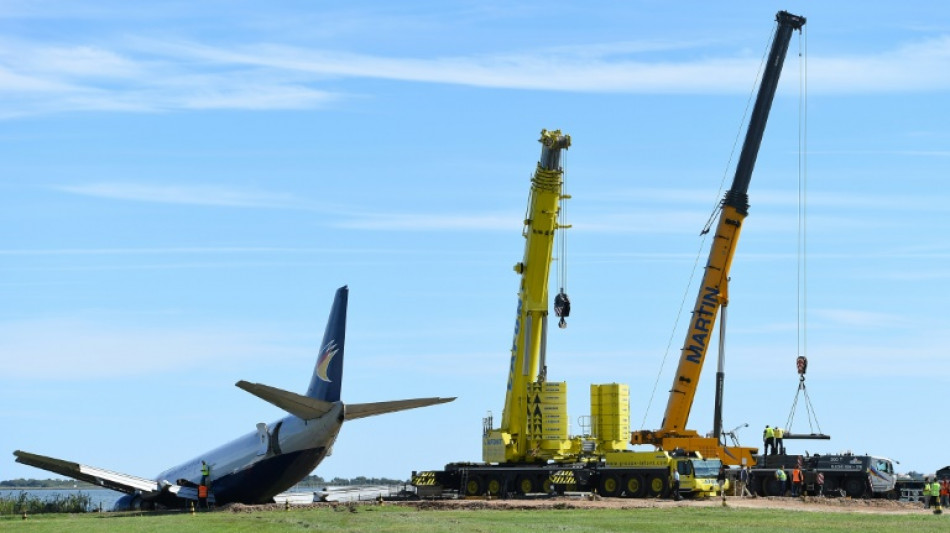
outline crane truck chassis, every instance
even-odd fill
[[[715,495],[718,489],[717,474],[722,463],[717,459],[703,459],[699,454],[676,450],[671,453],[663,451],[649,452],[624,451],[606,454],[605,460],[592,462],[510,465],[479,463],[449,463],[441,471],[412,472],[412,482],[420,498],[463,497],[487,496],[504,498],[534,494],[562,495],[567,492],[590,492],[609,497],[645,498],[665,498],[671,496],[674,469],[680,473],[679,493],[684,497],[702,498]],[[728,481],[723,489],[728,490]]]
[[[775,472],[780,468],[785,470],[791,480],[790,471],[800,464],[803,475],[803,490],[806,495],[845,496],[855,498],[870,497],[879,498],[900,499],[900,492],[896,485],[897,478],[892,461],[884,457],[846,453],[822,455],[818,454],[804,456],[780,454],[756,457],[756,466],[751,469],[750,491],[761,496],[783,496],[781,485],[775,477]],[[823,485],[819,485],[817,477],[820,472],[824,478]]]

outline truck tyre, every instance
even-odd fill
[[[488,478],[485,489],[487,494],[493,496],[498,496],[501,492],[503,485],[501,478],[495,475],[493,475]]]
[[[613,473],[606,473],[602,475],[598,485],[598,491],[601,496],[610,497],[616,497],[621,493],[622,486],[618,475]]]
[[[839,493],[839,479],[829,475],[825,477],[825,482],[823,486],[823,492],[825,496],[837,496]]]
[[[465,485],[464,490],[466,496],[479,496],[483,494],[484,490],[484,483],[481,477],[477,475],[470,475]]]
[[[853,498],[859,498],[863,496],[865,492],[865,483],[861,478],[850,477],[843,480],[842,486],[847,495]]]
[[[763,486],[764,492],[766,496],[785,496],[782,493],[782,484],[780,481],[773,478],[774,479],[769,479],[763,480]]]
[[[644,480],[642,476],[638,474],[630,474],[625,479],[623,484],[624,488],[624,496],[632,498],[639,498],[643,497],[646,488]]]
[[[517,482],[517,492],[522,495],[538,492],[538,485],[532,475],[528,474],[519,475]]]
[[[647,489],[649,497],[660,497],[664,496],[668,489],[666,481],[662,475],[654,474],[649,477],[648,482]]]

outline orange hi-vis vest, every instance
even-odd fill
[[[802,473],[800,469],[797,468],[793,470],[792,475],[793,482],[798,483],[802,482]]]
[[[208,496],[208,487],[204,485],[199,485],[198,488],[198,494],[199,498],[207,498]]]

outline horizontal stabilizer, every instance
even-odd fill
[[[382,414],[449,402],[457,398],[448,398],[432,397],[371,403],[355,404],[345,404],[345,419],[349,420]]]
[[[236,383],[236,386],[284,410],[293,415],[305,420],[312,420],[323,416],[333,408],[335,404],[257,383],[251,383],[243,380]]]
[[[101,469],[94,467],[17,450],[14,454],[17,462],[35,467],[107,488],[129,494],[139,491],[145,493],[152,493],[157,492],[161,489],[156,481]]]

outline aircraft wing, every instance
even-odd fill
[[[345,419],[350,420],[387,413],[410,409],[454,401],[456,397],[448,398],[433,397],[429,398],[421,398],[371,403],[353,404],[345,404]]]
[[[156,481],[106,470],[76,463],[17,450],[14,454],[17,462],[32,466],[110,489],[129,494],[137,492],[148,493],[159,492],[162,488]]]
[[[320,400],[258,383],[251,383],[243,380],[236,383],[236,386],[304,420],[313,420],[329,412],[333,407],[333,403]]]

